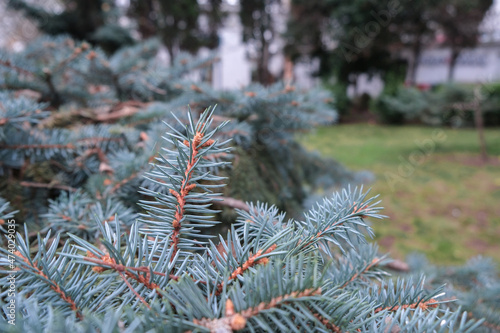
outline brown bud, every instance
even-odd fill
[[[230,325],[232,330],[241,330],[245,328],[247,320],[240,314],[235,314],[231,319]]]
[[[226,301],[225,308],[225,315],[229,317],[230,316],[234,315],[234,304],[231,299],[228,298]]]
[[[97,53],[94,51],[92,51],[88,53],[86,57],[87,57],[88,60],[92,60],[97,57]]]
[[[146,132],[142,131],[140,134],[140,136],[139,136],[142,141],[147,141],[149,138]]]
[[[107,163],[101,162],[99,166],[99,172],[104,173],[113,173],[114,171]]]
[[[199,93],[203,92],[201,88],[193,84],[189,87],[194,91]]]

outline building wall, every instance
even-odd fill
[[[242,40],[242,28],[239,17],[237,6],[232,6],[232,9],[227,16],[219,33],[220,45],[217,51],[220,60],[214,64],[213,71],[213,77],[212,83],[215,89],[233,89],[240,88],[247,85],[251,82],[251,65],[246,56],[246,47]]]
[[[457,60],[454,73],[454,81],[464,83],[479,83],[500,81],[500,45],[481,45],[475,48],[463,50]],[[438,48],[424,51],[421,56],[417,67],[416,80],[418,84],[437,84],[447,82],[448,78],[449,66],[451,50],[447,48]]]

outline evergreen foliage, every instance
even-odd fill
[[[426,283],[430,289],[445,284],[445,290],[449,298],[457,300],[449,305],[453,310],[460,306],[465,310],[470,312],[470,317],[481,317],[485,319],[482,325],[482,329],[477,329],[478,332],[500,332],[500,286],[499,273],[497,267],[491,258],[477,257],[470,259],[465,265],[457,267],[441,267],[430,264],[424,256],[420,254],[412,254],[407,260],[410,266],[411,271],[424,273],[427,276]]]
[[[20,218],[38,230],[46,230],[45,226],[63,228],[86,239],[96,231],[92,217],[95,213],[108,221],[117,211],[122,224],[129,225],[140,211],[138,189],[141,185],[155,192],[159,185],[141,177],[149,171],[149,162],[154,160],[159,148],[157,144],[162,134],[161,119],[172,124],[176,116],[185,120],[184,106],[189,104],[197,115],[208,105],[218,105],[214,121],[232,120],[220,134],[223,139],[231,138],[235,149],[233,154],[215,153],[206,157],[214,162],[235,159],[234,167],[219,170],[221,176],[228,176],[230,186],[222,191],[224,196],[244,200],[268,200],[293,214],[301,211],[304,200],[317,188],[333,186],[354,181],[356,176],[335,162],[327,161],[307,152],[295,142],[294,133],[335,121],[336,115],[329,105],[330,97],[322,91],[302,92],[291,86],[276,84],[270,87],[254,85],[235,91],[217,91],[199,80],[207,75],[215,56],[199,59],[186,54],[180,54],[169,68],[156,58],[161,44],[155,39],[137,45],[122,49],[110,56],[84,42],[80,43],[64,37],[44,37],[31,44],[21,53],[0,52],[0,84],[3,90],[0,96],[3,107],[0,111],[0,155],[2,159],[0,191],[20,213]],[[253,185],[246,177],[247,168],[257,175],[264,185],[262,195],[248,189]],[[233,212],[224,207],[224,219],[229,222],[234,216]],[[252,163],[238,163],[240,157]]]
[[[123,46],[133,44],[134,41],[129,31],[118,25],[120,14],[115,2],[107,0],[91,0],[61,1],[59,4],[63,7],[59,13],[49,9],[46,3],[35,2],[20,0],[7,0],[9,8],[23,12],[24,15],[35,22],[40,30],[47,34],[55,36],[63,34],[69,34],[74,38],[78,40],[87,40],[99,45],[108,52],[113,52]]]
[[[0,325],[5,332],[116,332],[149,331],[230,332],[234,331],[267,332],[271,331],[364,332],[471,332],[481,326],[481,321],[468,320],[467,313],[446,307],[447,300],[441,299],[443,287],[427,292],[423,277],[388,279],[384,268],[391,260],[379,255],[376,246],[367,244],[365,234],[374,234],[365,219],[381,219],[379,204],[360,189],[344,190],[319,203],[300,219],[288,219],[276,207],[261,203],[249,204],[246,210],[238,210],[238,219],[224,237],[208,237],[201,231],[217,223],[212,217],[211,205],[217,198],[213,190],[223,185],[216,173],[225,163],[206,159],[212,154],[229,153],[228,141],[219,135],[224,123],[215,126],[214,109],[208,109],[195,120],[191,113],[169,126],[164,145],[147,176],[147,181],[158,185],[163,190],[151,190],[144,186],[143,191],[149,199],[140,201],[146,212],[126,230],[116,214],[112,223],[95,218],[100,240],[92,243],[70,232],[60,248],[61,233],[38,235],[35,249],[27,228],[15,237],[16,249],[2,250],[1,260],[8,275],[0,279],[4,285],[14,273],[19,293],[16,299],[16,327],[9,324],[7,303],[3,305],[4,313]],[[20,269],[12,271],[8,267],[14,264]],[[8,300],[7,294],[2,292],[2,300]]]
[[[342,191],[316,204],[304,214],[300,213],[315,191],[356,182],[360,176],[305,150],[294,138],[295,133],[334,121],[337,115],[330,108],[330,97],[322,91],[301,92],[288,85],[276,84],[269,87],[254,85],[235,91],[218,91],[200,81],[215,58],[199,59],[181,53],[168,68],[156,58],[160,45],[155,39],[121,50],[110,56],[99,49],[64,36],[39,39],[21,53],[0,52],[0,228],[6,235],[0,257],[3,286],[15,276],[16,292],[15,299],[3,288],[0,297],[3,313],[0,322],[2,332],[120,332],[153,331],[229,332],[236,330],[251,331],[470,332],[479,329],[482,321],[469,320],[460,308],[449,308],[440,284],[429,290],[421,276],[393,279],[385,272],[391,260],[378,254],[376,245],[368,245],[365,238],[374,235],[366,219],[382,218],[376,202],[360,189]],[[494,316],[473,311],[467,298],[463,305],[478,319],[486,316],[488,325],[495,325]],[[16,301],[16,326],[11,326],[8,305]],[[221,228],[221,221],[233,223]],[[182,110],[188,103],[193,111]]]

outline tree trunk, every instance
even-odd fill
[[[449,66],[448,78],[448,82],[453,82],[454,78],[454,74],[456,63],[457,60],[460,53],[460,50],[453,47],[452,48],[452,49]]]
[[[418,65],[421,52],[421,33],[419,33],[416,38],[416,40],[412,48],[412,54],[413,58],[410,64],[409,69],[408,77],[409,83],[413,87],[416,83],[416,73]]]
[[[481,104],[480,88],[478,86],[474,92],[474,120],[476,129],[478,133],[479,142],[481,155],[482,162],[487,162],[488,158],[486,143],[484,135],[484,122]]]
[[[357,98],[358,96],[358,74],[352,74],[350,77],[350,81],[353,86],[353,99]]]
[[[264,85],[268,85],[272,83],[268,67],[269,65],[269,60],[270,56],[269,51],[269,44],[264,35],[265,29],[261,29],[261,48],[259,58],[257,64],[257,78],[258,82]]]

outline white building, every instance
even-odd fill
[[[481,44],[477,47],[473,49],[466,49],[461,52],[457,60],[453,76],[455,82],[472,83],[480,83],[500,81],[500,43],[489,43],[487,44]],[[447,48],[426,49],[421,55],[417,69],[416,76],[416,84],[427,84],[432,85],[446,82],[449,74],[449,63],[451,56],[451,50]]]

